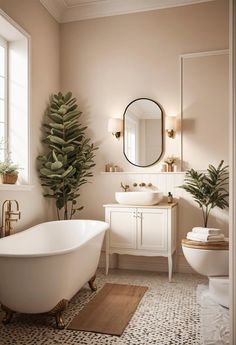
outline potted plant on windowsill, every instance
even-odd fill
[[[14,164],[10,161],[6,161],[4,162],[0,162],[0,182],[3,184],[14,184],[16,183],[18,178],[19,168],[17,164]]]
[[[187,170],[184,180],[184,184],[180,187],[193,196],[194,201],[198,204],[202,211],[204,227],[207,227],[209,215],[211,211],[214,207],[219,207],[220,209],[224,209],[229,206],[228,199],[229,194],[227,188],[224,188],[228,186],[228,166],[223,166],[224,162],[223,159],[216,169],[213,165],[209,165],[206,173],[199,172],[193,169]]]

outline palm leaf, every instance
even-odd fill
[[[192,195],[193,199],[203,211],[204,224],[207,225],[207,222],[210,211],[215,207],[220,207],[218,208],[223,209],[229,206],[227,199],[229,195],[228,190],[228,166],[223,166],[224,162],[222,159],[217,167],[209,164],[206,174],[200,173],[193,169],[188,170],[185,175],[184,184],[178,187],[184,189],[188,193]]]

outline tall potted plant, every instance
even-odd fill
[[[43,140],[47,150],[46,154],[38,156],[39,166],[39,176],[41,181],[41,185],[45,188],[46,192],[43,196],[55,199],[58,218],[71,219],[76,211],[83,209],[83,206],[78,207],[77,202],[79,195],[79,190],[82,185],[88,182],[88,179],[93,175],[90,169],[95,166],[94,161],[94,151],[98,148],[94,144],[90,143],[90,139],[85,137],[85,131],[87,127],[83,127],[78,121],[81,114],[76,103],[76,98],[72,97],[71,91],[64,95],[60,92],[52,96],[46,115],[47,120],[43,125],[45,129],[45,136]]]
[[[219,207],[220,209],[224,209],[229,206],[228,201],[228,196],[229,194],[226,188],[228,185],[228,166],[223,166],[224,162],[222,159],[221,161],[216,169],[213,165],[209,165],[206,173],[198,172],[193,169],[187,170],[184,180],[185,183],[180,187],[193,196],[194,201],[198,204],[202,211],[204,227],[207,227],[208,223],[209,215],[211,211],[214,207]]]

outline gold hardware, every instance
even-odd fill
[[[1,308],[5,313],[5,315],[3,319],[2,318],[2,323],[5,325],[9,323],[10,323],[11,319],[12,319],[13,315],[14,312],[12,310],[5,306],[1,304]]]
[[[168,138],[169,137],[170,138],[174,138],[174,130],[172,129],[168,130],[166,130]]]
[[[114,135],[117,139],[120,138],[121,132],[113,132],[112,135]]]
[[[64,299],[63,299],[49,312],[45,314],[48,314],[54,316],[56,320],[56,324],[58,329],[64,329],[65,327],[64,319],[62,313],[67,307],[68,305],[68,300]],[[10,322],[13,316],[14,312],[14,311],[3,305],[1,305],[1,309],[5,312],[5,315],[2,321],[3,324],[6,325]]]
[[[62,313],[67,307],[68,305],[68,301],[67,299],[63,299],[47,314],[54,316],[56,321],[57,328],[59,329],[63,329],[65,328],[65,324],[64,319]]]
[[[122,190],[123,189],[126,193],[129,188],[129,185],[125,185],[121,182],[120,187],[121,185]]]
[[[9,236],[11,233],[11,231],[13,228],[11,224],[12,222],[16,222],[21,219],[21,214],[19,210],[19,203],[15,200],[5,200],[2,206],[2,215],[1,232],[2,232],[1,236]],[[15,203],[16,209],[16,211],[13,211],[12,206],[13,203]],[[13,216],[17,216],[17,218],[11,217]],[[5,209],[6,207],[6,211]]]
[[[145,187],[147,185],[143,182],[138,185],[141,187]]]
[[[92,291],[96,291],[97,289],[97,287],[95,283],[94,284],[96,277],[96,273],[88,282],[89,286]]]

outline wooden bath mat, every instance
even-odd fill
[[[135,311],[138,305],[148,288],[140,286],[117,284],[113,284],[107,283],[98,293],[80,312],[72,321],[67,328],[72,330],[76,330],[116,335],[120,336],[123,332]]]

